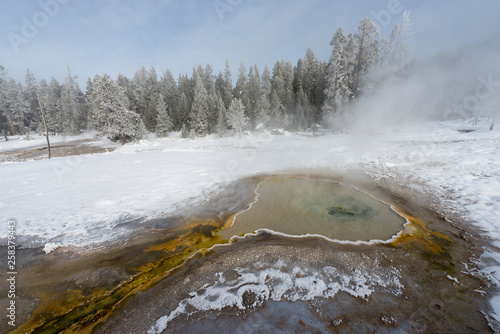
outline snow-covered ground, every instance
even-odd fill
[[[258,173],[288,169],[324,167],[342,171],[347,168],[358,168],[375,178],[389,179],[426,193],[438,200],[443,212],[459,213],[500,246],[500,130],[489,131],[489,124],[482,122],[476,127],[467,122],[419,123],[396,129],[379,129],[375,132],[333,135],[329,133],[316,137],[308,135],[287,133],[277,136],[266,133],[250,133],[241,137],[183,139],[176,135],[162,139],[150,138],[139,143],[131,143],[107,153],[0,164],[0,177],[2,189],[0,196],[0,221],[17,220],[17,235],[29,245],[47,245],[47,251],[58,245],[90,245],[115,238],[121,229],[112,229],[116,224],[135,218],[148,218],[167,215],[188,204],[194,204],[235,179]],[[500,254],[491,250],[483,256],[484,270],[500,283]],[[43,138],[38,138],[35,142],[23,141],[0,142],[0,152],[30,146],[43,144]],[[0,234],[4,244],[8,230],[6,223]],[[492,298],[498,305],[497,310],[500,315],[500,299]],[[91,138],[95,134],[88,134],[75,139]],[[101,140],[99,145],[111,145],[105,140]],[[463,129],[476,130],[472,132],[458,132]]]

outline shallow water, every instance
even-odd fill
[[[385,204],[353,188],[329,181],[295,177],[279,176],[265,178],[255,191],[258,195],[256,200],[250,208],[236,216],[232,226],[220,232],[221,237],[228,239],[233,236],[256,231],[263,228],[290,235],[321,235],[331,239],[353,241],[386,240],[390,239],[403,229],[406,220]]]

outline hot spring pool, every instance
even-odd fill
[[[257,197],[250,207],[236,215],[231,226],[219,232],[222,238],[229,239],[233,236],[254,232],[260,229],[266,229],[291,236],[319,235],[333,240],[354,241],[386,240],[390,239],[404,229],[405,219],[393,210],[390,206],[371,197],[364,193],[353,188],[329,181],[287,176],[272,176],[265,178],[258,186],[256,190]]]

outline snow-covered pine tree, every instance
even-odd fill
[[[309,122],[311,119],[310,115],[312,110],[307,94],[303,90],[300,85],[296,98],[297,99],[296,104],[296,111],[293,124],[295,129],[299,130],[308,128]]]
[[[272,87],[271,79],[271,75],[269,69],[267,65],[265,65],[264,69],[261,76],[261,90],[263,95],[269,100],[270,98]]]
[[[294,109],[295,100],[293,90],[293,66],[290,62],[283,60],[276,62],[273,68],[273,72],[271,81],[272,85],[272,88],[276,93],[286,113],[292,112]]]
[[[245,113],[245,107],[240,99],[234,98],[228,110],[227,114],[228,124],[232,127],[233,131],[238,133],[241,139],[241,133],[245,127],[248,123],[248,119]]]
[[[120,140],[123,145],[128,141],[140,139],[144,137],[146,133],[146,129],[139,115],[132,111],[128,110],[129,101],[123,88],[113,81],[109,75],[104,73],[103,75],[95,75],[93,82],[93,88],[90,97],[90,111],[89,115],[93,127],[102,134],[107,136],[114,140]]]
[[[263,124],[265,128],[266,127],[270,126],[271,112],[271,105],[268,96],[262,92],[256,105],[257,114],[256,117],[256,122],[255,120],[256,125]]]
[[[169,114],[173,124],[173,128],[170,130],[179,130],[182,124],[180,121],[181,117],[179,115],[179,100],[180,96],[178,90],[176,81],[172,73],[168,70],[163,73],[163,74],[160,80],[159,85],[159,89],[161,94],[163,95],[166,102],[168,104]]]
[[[222,92],[221,95],[222,99],[223,98],[226,108],[227,109],[230,105],[233,99],[232,75],[231,72],[230,66],[228,60],[226,60],[225,63],[224,77],[224,81],[225,85],[223,94]]]
[[[47,108],[49,99],[49,87],[45,79],[42,79],[37,86],[36,95],[37,93],[37,100],[39,104],[38,109],[40,109],[40,105],[44,108],[43,116],[40,111],[40,121],[37,125],[36,130],[40,132],[45,131],[45,127],[47,127],[47,131],[55,132],[49,126],[49,115],[47,114],[48,110]],[[42,117],[46,118],[43,121],[42,119]]]
[[[363,89],[367,81],[367,75],[372,67],[378,63],[380,51],[380,34],[378,26],[374,24],[372,20],[368,17],[361,20],[357,32],[355,36],[357,44],[356,64],[354,68],[353,77],[353,91],[355,96],[359,96]]]
[[[83,126],[82,121],[83,117],[80,113],[81,109],[79,108],[78,101],[79,89],[76,82],[76,76],[72,76],[69,67],[67,67],[67,75],[61,87],[61,96],[59,102],[59,108],[61,112],[63,132],[66,134],[77,134]]]
[[[5,93],[3,89],[4,85],[4,81],[6,80],[7,76],[7,72],[4,66],[0,64],[0,132],[6,141],[8,141],[8,134],[10,134],[9,124],[7,119],[6,116],[6,111],[7,105],[6,107]]]
[[[1,102],[0,109],[2,111],[2,115],[5,119],[8,134],[12,136],[17,132],[16,127],[14,123],[15,120],[13,116],[12,111],[14,103],[15,95],[15,82],[6,76],[2,81],[0,85],[0,98]]]
[[[168,136],[168,132],[172,131],[173,124],[169,114],[167,106],[161,93],[158,97],[157,110],[156,135],[158,137],[164,137]]]
[[[247,114],[252,125],[256,120],[258,112],[257,107],[257,103],[259,99],[261,94],[260,81],[260,77],[258,69],[256,65],[250,68],[249,75],[249,79],[247,87],[247,100],[248,98]]]
[[[222,98],[219,93],[217,93],[216,103],[217,121],[216,119],[215,132],[219,137],[223,137],[225,134],[227,130],[227,125],[226,110],[225,105]]]
[[[330,43],[333,47],[327,69],[325,94],[326,98],[322,109],[324,114],[332,121],[332,131],[340,130],[344,128],[343,119],[344,108],[353,95],[351,89],[351,84],[350,80],[354,58],[354,54],[352,49],[353,43],[353,38],[352,33],[348,38],[345,34],[344,30],[340,27],[336,32]]]
[[[63,121],[59,103],[61,91],[61,87],[57,80],[53,77],[52,77],[47,89],[47,95],[44,101],[43,106],[45,112],[45,116],[48,130],[53,132],[54,134],[62,132],[62,127]],[[37,130],[42,131],[43,126]]]
[[[135,101],[137,102],[137,106],[138,110],[137,111],[142,121],[144,118],[144,114],[146,110],[147,96],[147,88],[148,72],[144,65],[140,69],[135,72],[133,80],[133,90]]]
[[[39,113],[37,112],[38,108],[37,91],[37,87],[36,80],[33,73],[27,68],[25,78],[25,87],[24,91],[25,93],[25,98],[27,102],[28,106],[28,111],[26,116],[26,120],[28,127],[32,130],[36,130],[37,125],[40,121]]]
[[[312,105],[315,102],[310,99],[314,98],[317,77],[319,72],[319,62],[311,48],[308,48],[304,57],[303,64],[304,69],[303,70],[303,77],[302,88],[306,96],[308,96]]]
[[[23,85],[21,83],[17,83],[16,96],[15,114],[17,118],[20,136],[25,133],[26,121],[26,116],[29,112],[30,105],[26,98],[26,94],[25,94]]]
[[[155,68],[153,67],[148,71],[143,65],[139,70],[135,72],[132,85],[133,87],[133,93],[135,108],[136,111],[140,116],[148,130],[154,131],[156,123],[156,98],[159,91],[158,78]]]
[[[207,91],[203,82],[203,78],[201,75],[197,75],[196,80],[194,91],[194,96],[193,103],[191,106],[191,124],[190,129],[194,131],[196,135],[200,136],[204,136],[208,134],[208,96]]]
[[[150,131],[154,131],[156,127],[157,111],[156,107],[158,102],[157,99],[159,92],[158,76],[154,67],[151,67],[148,73],[146,84],[146,107],[143,121],[146,128]]]
[[[246,107],[248,103],[247,88],[248,82],[248,78],[246,72],[246,68],[243,62],[244,61],[241,61],[239,69],[238,79],[237,80],[233,93],[234,98],[239,98],[245,106]]]
[[[204,136],[208,134],[208,114],[209,110],[208,101],[208,95],[201,75],[197,75],[196,80],[194,94],[194,98],[193,103],[191,107],[191,124],[190,128],[195,131],[195,134],[199,136]]]
[[[274,127],[279,127],[283,125],[283,116],[284,118],[283,111],[284,107],[279,98],[278,95],[275,90],[272,90],[271,94],[270,103],[270,125]]]
[[[219,92],[215,92],[210,93],[208,99],[208,133],[217,133],[217,124],[219,117],[219,111],[222,109],[225,114],[225,105]]]
[[[208,62],[204,69],[203,74],[203,79],[207,93],[208,94],[215,94],[215,85],[214,81],[213,68],[211,64],[209,63]]]
[[[5,78],[2,82],[0,88],[0,92],[2,95],[2,110],[8,125],[10,135],[22,135],[24,128],[24,119],[29,107],[25,97],[22,85],[17,83],[13,78]]]
[[[178,105],[177,107],[176,120],[179,127],[182,128],[183,126],[186,127],[186,123],[189,123],[190,109],[188,98],[184,92],[181,92]]]

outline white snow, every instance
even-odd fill
[[[289,169],[324,167],[339,171],[351,168],[361,169],[376,179],[389,180],[422,192],[432,198],[443,215],[450,217],[457,213],[483,232],[484,236],[492,239],[496,246],[500,246],[500,130],[489,131],[489,123],[483,122],[474,127],[468,122],[450,122],[421,123],[394,129],[377,128],[376,132],[333,135],[329,133],[316,137],[290,133],[274,136],[269,133],[249,133],[241,137],[183,139],[176,135],[161,139],[150,138],[139,143],[130,143],[109,153],[0,164],[0,177],[2,189],[0,196],[0,221],[17,220],[17,234],[25,245],[50,245],[45,249],[50,251],[52,244],[86,246],[112,239],[129,231],[116,225],[134,218],[147,218],[169,215],[185,205],[194,205],[233,180],[258,173]],[[494,284],[500,282],[500,255],[498,250],[492,249],[481,258],[484,272],[489,273]],[[17,141],[0,141],[0,152],[32,145],[31,142]],[[496,297],[491,300],[500,320],[500,298]],[[0,236],[5,244],[7,232],[6,227],[0,231]],[[459,129],[471,129],[476,131],[460,134]],[[43,137],[37,139],[43,146]]]

